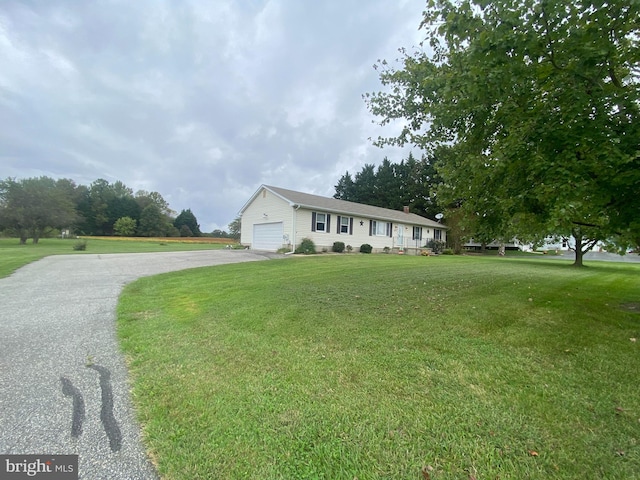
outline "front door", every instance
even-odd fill
[[[398,224],[397,226],[396,245],[398,248],[403,249],[405,245],[404,240],[404,232],[405,228],[403,224]]]

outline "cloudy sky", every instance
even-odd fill
[[[382,88],[373,66],[377,59],[395,60],[399,48],[417,46],[422,36],[418,28],[425,0],[0,0],[0,178],[42,176],[71,179],[86,186],[95,180],[121,181],[134,190],[158,191],[176,212],[191,207],[204,232],[226,228],[261,183],[332,197],[337,181],[347,170],[353,174],[366,163],[379,164],[385,156],[397,162],[409,152],[373,147],[369,138],[392,133],[391,127],[378,127],[361,96]]]

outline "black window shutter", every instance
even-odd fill
[[[412,240],[416,240],[416,228],[415,226],[413,227]]]
[[[373,220],[370,220],[369,225],[369,236],[372,236],[373,222]]]
[[[314,233],[316,230],[316,212],[312,212],[312,224],[311,229]]]
[[[340,234],[341,232],[341,216],[337,216],[337,234]]]
[[[325,231],[326,233],[330,233],[330,214],[326,214],[326,226]]]
[[[352,235],[353,235],[353,224],[354,220],[352,216],[350,219],[350,227],[349,234]]]
[[[388,236],[391,237],[392,237],[392,223],[390,222],[386,225],[388,225]]]

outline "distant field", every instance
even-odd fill
[[[127,242],[152,243],[158,242],[162,243],[181,244],[214,244],[225,245],[238,243],[235,240],[227,238],[199,237],[124,237],[102,236],[94,236],[90,237],[80,237],[82,238],[94,240],[122,241]]]
[[[578,270],[566,262],[526,257],[425,257],[353,254],[311,256],[198,269],[141,279],[125,287],[118,308],[118,332],[132,376],[132,393],[142,425],[146,444],[164,479],[252,478],[274,480],[307,479],[346,480],[388,479],[441,480],[500,479],[640,479],[640,312],[640,265],[600,262]]]
[[[72,249],[79,239],[41,239],[38,244],[34,245],[30,242],[25,245],[20,245],[17,238],[0,238],[0,278],[9,275],[17,269],[31,262],[50,255],[71,254],[141,253],[146,252],[179,251],[215,249],[224,248],[226,244],[235,243],[230,239],[204,238],[146,238],[132,237],[128,238],[120,237],[83,237],[82,240],[87,240],[87,249],[83,251],[76,251]]]

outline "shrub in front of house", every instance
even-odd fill
[[[307,238],[304,238],[301,242],[301,244],[296,248],[295,253],[298,254],[315,254],[316,252],[316,248],[314,243],[311,239]]]
[[[345,248],[345,246],[344,242],[337,241],[333,243],[332,250],[333,252],[340,253],[344,252]]]
[[[353,251],[353,247],[351,245],[347,245],[346,248],[347,252],[350,253]]]
[[[360,247],[360,253],[365,253],[370,254],[372,251],[372,246],[369,244],[362,244]]]
[[[445,242],[438,240],[432,239],[427,242],[426,247],[427,248],[431,249],[431,250],[434,254],[438,254],[442,252],[442,251],[445,247]]]

